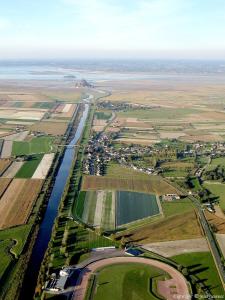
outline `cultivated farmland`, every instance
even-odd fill
[[[120,191],[116,193],[116,225],[118,226],[135,221],[141,219],[159,214],[160,213],[159,209],[155,195],[140,193],[132,192]]]
[[[3,144],[2,150],[1,153],[1,158],[9,158],[11,156],[13,143],[14,142],[5,140]]]
[[[79,195],[76,205],[75,212],[74,211],[75,216],[82,220],[85,223],[94,226],[98,228],[103,228],[106,230],[115,229],[115,193],[110,191],[90,191],[86,192],[82,191]]]
[[[52,164],[54,157],[54,153],[49,153],[51,154],[45,154],[42,159],[37,168],[32,177],[34,179],[45,179]]]
[[[131,178],[119,178],[119,176],[115,177],[110,177],[106,176],[102,177],[98,176],[84,176],[82,183],[82,190],[108,190],[131,191],[136,191],[153,194],[159,195],[163,195],[168,193],[172,193],[179,194],[179,192],[171,185],[158,176],[149,176],[149,179],[138,179],[130,177]]]
[[[37,155],[33,155],[26,161],[25,162],[16,174],[15,177],[18,178],[31,178],[38,167],[42,159],[43,155],[41,154],[35,154]]]
[[[7,159],[0,159],[0,175],[2,175],[6,169],[10,166],[11,162],[11,160]]]
[[[3,193],[4,193],[11,181],[11,179],[5,178],[0,178],[0,197],[1,197]]]
[[[142,244],[146,244],[154,242],[167,241],[198,238],[202,236],[202,233],[194,210],[188,212],[182,213],[159,220],[134,230],[130,230],[126,231],[125,237],[127,237],[127,241],[138,242]]]
[[[42,153],[47,153],[51,151],[52,149],[53,138],[49,137],[36,137],[29,141],[17,141],[13,143],[12,154],[13,155],[17,156],[22,155],[26,155]]]
[[[122,191],[118,192],[114,191],[99,190],[97,191],[84,191],[80,192],[76,205],[74,215],[85,223],[98,228],[102,228],[105,230],[112,230],[121,225],[156,215],[160,213],[157,201],[154,195],[132,192],[128,192]]]
[[[46,121],[46,120],[34,124],[30,129],[35,132],[41,132],[47,134],[54,135],[61,135],[65,134],[66,131],[68,126],[67,122],[62,122]]]
[[[34,179],[14,179],[9,186],[3,195],[0,200],[0,213],[1,217],[0,222],[0,229],[7,228],[13,226],[24,224],[27,222],[33,206],[36,200],[42,186],[43,181]]]
[[[23,166],[24,162],[22,161],[16,162],[18,161],[14,161],[9,167],[3,174],[2,177],[7,178],[14,178],[14,177],[22,166]]]

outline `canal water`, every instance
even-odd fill
[[[65,150],[63,159],[59,168],[51,194],[49,200],[48,205],[37,236],[28,267],[28,270],[26,275],[23,289],[21,295],[20,299],[25,300],[31,300],[33,296],[41,263],[43,259],[48,246],[50,240],[55,218],[56,218],[61,198],[70,172],[71,166],[75,153],[75,147],[69,147]],[[81,136],[84,127],[87,119],[89,109],[89,105],[85,103],[85,108],[74,137],[68,146],[72,146],[76,145]]]

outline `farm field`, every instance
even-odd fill
[[[4,172],[10,165],[11,164],[11,160],[7,159],[0,159],[0,177]]]
[[[39,165],[43,157],[43,155],[41,154],[35,154],[37,155],[33,155],[26,161],[24,163],[15,175],[15,178],[31,178],[35,172]]]
[[[14,111],[0,111],[0,119],[8,120],[12,119],[13,120],[33,120],[35,121],[40,120],[45,116],[43,115],[46,113],[42,112],[32,111],[34,112],[24,111],[25,112],[21,111],[20,112]]]
[[[11,157],[13,144],[13,141],[9,141],[5,140],[3,143],[1,154],[1,158],[7,158]]]
[[[163,169],[163,175],[166,177],[186,177],[195,167],[194,163],[188,162],[176,161],[174,162],[169,162],[163,163],[159,166]]]
[[[43,182],[42,180],[28,179],[14,179],[12,181],[3,195],[0,200],[0,212],[1,216],[0,223],[0,229],[6,228],[18,225],[21,225],[26,223],[30,215],[33,206],[41,189]]]
[[[158,215],[160,212],[157,201],[155,195],[140,193],[132,192],[120,191],[116,193],[116,226],[120,226],[124,224],[125,224],[151,216]]]
[[[83,222],[90,225],[96,228],[101,228],[105,230],[113,230],[118,227],[122,225],[154,216],[159,214],[160,212],[156,198],[154,195],[134,192],[130,192],[122,191],[118,192],[116,191],[96,190],[98,191],[84,191],[80,192],[74,211],[74,217],[79,219]]]
[[[94,296],[94,300],[100,300],[104,299],[113,300],[115,299],[120,300],[126,299],[135,300],[152,300],[159,298],[155,296],[149,290],[149,280],[153,279],[157,281],[157,277],[162,280],[169,278],[169,275],[162,270],[152,266],[141,265],[137,263],[127,264],[121,264],[116,265],[112,265],[99,270],[99,274],[97,279],[97,283],[99,287],[96,292]],[[108,284],[103,284],[104,282],[108,282]]]
[[[209,287],[210,291],[213,295],[225,295],[215,264],[212,256],[210,252],[202,252],[198,253],[189,253],[171,257],[174,261],[186,267],[194,273],[196,277],[197,277],[202,281]]]
[[[7,178],[14,178],[17,173],[23,165],[25,163],[22,161],[18,161],[20,162],[14,161],[13,161],[11,165],[9,167],[2,175],[2,177]]]
[[[111,112],[100,111],[96,111],[94,117],[95,115],[96,119],[101,120],[108,120],[110,119],[112,115]]]
[[[60,135],[64,135],[67,129],[68,125],[68,123],[66,122],[58,122],[43,120],[43,121],[36,123],[30,127],[30,130],[34,132],[40,132],[51,135],[55,136]]]
[[[111,230],[115,229],[115,193],[108,191],[87,191],[89,192],[82,191],[79,195],[75,209],[74,215],[80,219],[85,223],[93,226],[98,228],[102,228],[105,230]]]
[[[53,145],[53,138],[49,137],[36,137],[29,141],[13,142],[12,153],[12,155],[18,156],[23,155],[27,155],[43,153],[47,153],[52,151]]]
[[[118,190],[135,191],[159,195],[162,195],[170,193],[179,194],[179,193],[173,186],[169,184],[160,177],[158,176],[151,176],[147,175],[149,179],[139,179],[135,177],[124,178],[119,176],[115,177],[103,176],[105,177],[93,176],[83,176],[82,185],[81,190]]]
[[[51,154],[45,154],[43,155],[41,160],[37,168],[33,174],[32,177],[34,179],[45,179],[48,173],[54,159],[55,154],[53,153],[49,153]]]
[[[4,193],[11,181],[11,179],[5,178],[0,178],[0,197],[1,197],[3,193]]]
[[[186,212],[177,213],[173,211],[172,215],[155,221],[146,225],[144,225],[139,228],[132,230],[128,230],[123,234],[117,234],[118,238],[124,236],[128,242],[137,242],[140,244],[146,244],[154,242],[167,241],[180,240],[198,238],[202,236],[202,233],[195,213],[193,209]]]
[[[212,182],[208,181],[204,183],[204,187],[208,189],[210,192],[214,194],[214,195],[219,197],[219,204],[222,210],[225,212],[225,184],[218,182]]]

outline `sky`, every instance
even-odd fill
[[[225,0],[219,0],[40,0],[36,1],[26,0],[0,0],[0,59],[35,58],[163,58],[198,58],[225,59]]]

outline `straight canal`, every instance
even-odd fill
[[[62,161],[56,176],[54,185],[50,196],[45,214],[41,224],[39,230],[33,249],[31,257],[29,263],[27,272],[25,276],[25,280],[23,284],[23,287],[20,298],[22,300],[31,300],[33,297],[41,264],[48,246],[50,240],[55,218],[56,218],[61,198],[63,194],[68,177],[70,173],[71,165],[74,158],[75,152],[75,147],[68,147],[65,151]],[[85,108],[82,116],[80,120],[75,134],[69,146],[75,146],[80,138],[82,134],[88,115],[89,108],[89,104],[85,104]]]

